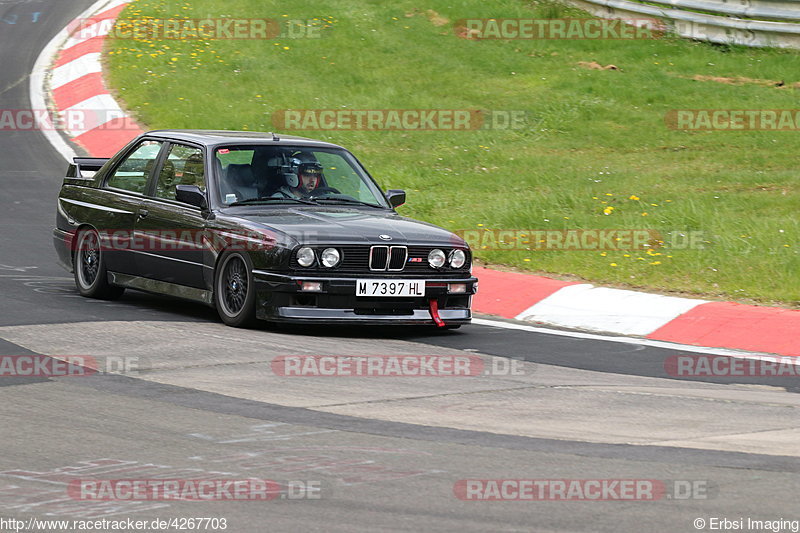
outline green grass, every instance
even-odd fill
[[[800,172],[798,165],[800,131],[688,132],[668,129],[663,118],[671,109],[799,109],[797,89],[691,81],[697,75],[800,81],[800,52],[708,45],[671,37],[647,41],[507,40],[468,41],[455,36],[452,23],[461,18],[549,18],[587,15],[552,3],[511,0],[408,1],[299,0],[290,4],[271,0],[137,0],[122,17],[230,17],[316,20],[323,34],[319,39],[142,41],[115,39],[108,42],[109,77],[120,98],[147,127],[272,130],[271,113],[285,109],[452,109],[526,110],[529,120],[526,129],[483,131],[310,131],[286,132],[333,141],[354,151],[383,187],[408,189],[408,203],[399,212],[455,230],[495,229],[648,228],[665,235],[667,244],[653,253],[581,251],[512,251],[475,247],[476,257],[492,265],[504,265],[544,274],[569,275],[599,283],[795,307],[800,306]],[[672,245],[671,233],[702,232],[703,249],[683,249]],[[577,65],[586,61],[617,65],[621,70],[590,70]],[[452,22],[435,26],[425,11],[431,9]]]

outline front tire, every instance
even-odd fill
[[[255,286],[253,281],[252,264],[248,256],[239,252],[225,252],[220,259],[215,273],[214,294],[215,306],[220,317],[225,324],[234,327],[249,327],[255,325]]]
[[[73,265],[74,277],[77,289],[82,296],[90,298],[110,300],[119,298],[124,292],[125,288],[109,285],[107,277],[107,273],[98,233],[93,230],[82,230],[77,236],[75,253],[73,257]]]

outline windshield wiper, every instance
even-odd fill
[[[377,208],[385,209],[385,207],[380,205],[366,202],[350,198],[339,198],[319,197],[315,197],[314,200],[318,202],[322,201],[339,202],[361,205]]]
[[[245,205],[259,203],[266,203],[270,202],[283,203],[301,203],[311,205],[316,205],[315,202],[306,199],[275,197],[262,197],[260,198],[250,198],[228,204],[230,206]]]

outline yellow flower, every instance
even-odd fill
[[[639,200],[640,198],[638,196],[632,195],[628,198],[631,200]]]
[[[648,216],[648,213],[647,212],[643,212],[642,214],[641,212],[641,216]]]
[[[615,208],[613,206],[609,206],[605,208],[604,209],[603,211],[605,215],[611,215]]]
[[[650,263],[652,265],[658,265],[662,263],[659,261],[655,261]]]
[[[604,251],[603,253],[602,251],[600,255],[602,256],[606,256],[607,254],[608,253]]]
[[[615,267],[619,266],[616,264],[618,263],[610,263],[610,266]]]

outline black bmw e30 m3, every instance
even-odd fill
[[[264,133],[215,131],[163,130],[142,134],[110,159],[78,158],[70,165],[59,196],[54,241],[60,263],[73,273],[79,292],[86,297],[110,299],[119,297],[126,288],[164,294],[214,305],[224,323],[233,326],[251,325],[256,319],[280,322],[435,325],[454,328],[471,321],[471,297],[477,290],[477,279],[471,275],[471,253],[466,241],[439,227],[400,216],[394,210],[405,202],[404,190],[382,191],[356,158],[341,146],[315,140]]]

